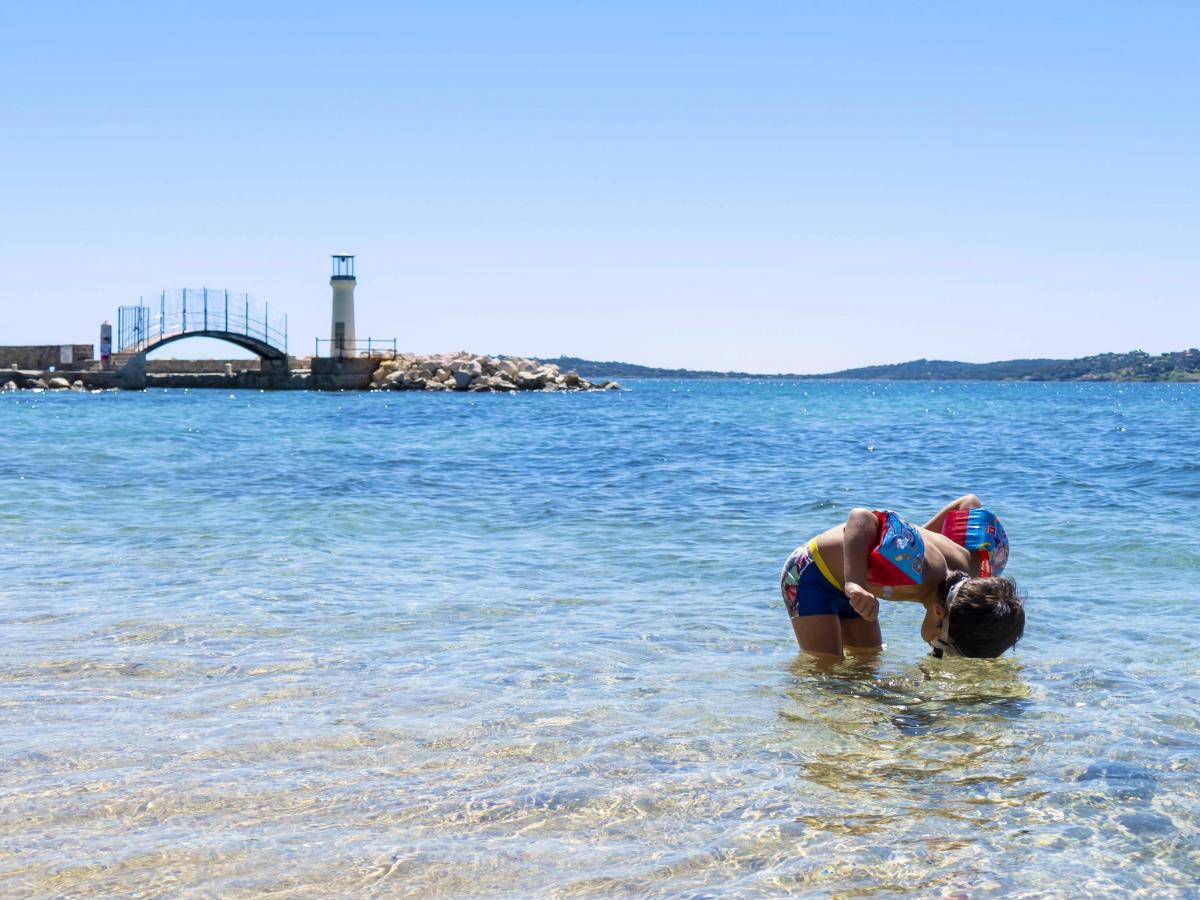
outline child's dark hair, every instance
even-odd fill
[[[1018,592],[1014,581],[1008,577],[995,577],[963,579],[946,611],[949,618],[949,638],[964,657],[984,658],[996,658],[1016,644],[1023,634],[1025,621],[1024,598]],[[946,590],[959,580],[951,577],[946,584]]]

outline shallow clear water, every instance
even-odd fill
[[[176,392],[0,395],[0,634],[0,895],[202,894],[687,895],[1125,895],[1194,896],[1200,872],[1200,554],[1195,511],[1200,499],[1200,387],[1183,385],[716,382],[639,381],[620,394],[472,395]],[[879,659],[821,667],[799,656],[778,593],[778,570],[791,549],[859,504],[895,507],[919,518],[971,490],[1003,516],[1014,548],[1008,571],[1029,595],[1029,626],[1016,654],[999,661],[931,660],[918,638],[919,606],[884,604],[885,651]]]

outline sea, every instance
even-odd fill
[[[869,382],[750,380],[627,380],[621,392],[481,394],[255,392],[212,390],[0,394],[0,896],[868,897],[1198,897],[1200,871],[1200,384]],[[779,572],[790,550],[860,506],[895,509],[919,521],[969,491],[1001,516],[1012,542],[1008,573],[1027,597],[1027,631],[1015,651],[997,660],[933,659],[919,637],[920,605],[883,603],[884,652],[831,665],[799,653],[779,593]]]

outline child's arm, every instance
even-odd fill
[[[949,503],[924,525],[924,529],[940,533],[946,516],[954,510],[978,508],[983,505],[980,499],[975,494],[967,494]]]
[[[879,525],[874,513],[864,508],[851,509],[843,534],[843,574],[844,594],[849,600],[852,608],[867,621],[876,621],[878,614],[878,600],[864,587],[867,581],[868,561],[872,550],[879,537]]]

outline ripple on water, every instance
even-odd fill
[[[209,894],[676,895],[1192,895],[1200,866],[1200,665],[1192,505],[1200,490],[1195,459],[1171,449],[1193,444],[1200,392],[1187,385],[867,384],[748,382],[641,382],[619,395],[500,397],[166,393],[0,397],[0,431],[11,459],[0,475],[0,544],[21,549],[0,561],[0,617],[7,645],[1,665],[0,892],[17,895]],[[920,611],[899,604],[884,611],[885,653],[829,667],[797,656],[776,591],[779,563],[796,544],[864,502],[921,513],[970,488],[997,506],[1013,538],[1012,572],[1029,595],[1029,628],[1016,656],[1000,661],[930,660],[916,635]],[[1003,449],[980,460],[983,440]]]

